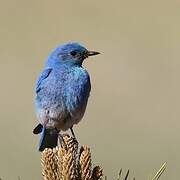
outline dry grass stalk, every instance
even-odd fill
[[[100,166],[96,166],[93,168],[92,175],[91,179],[94,180],[102,180],[103,178],[103,170]]]
[[[62,163],[61,176],[62,180],[75,180],[76,178],[75,169],[74,167],[73,156],[71,152],[68,152],[64,155]]]
[[[91,177],[91,159],[90,148],[87,146],[85,145],[81,147],[80,151],[79,164],[80,170],[81,180],[89,180]]]
[[[77,170],[76,159],[78,148],[78,144],[76,140],[68,135],[65,135],[63,138],[64,143],[62,148],[59,148],[58,153],[58,168],[60,179],[65,180],[73,180],[77,179]]]
[[[66,134],[67,135],[63,135],[63,142],[64,140],[62,147],[57,147],[53,149],[45,149],[42,153],[42,165],[43,169],[42,171],[44,180],[101,180],[103,176],[102,171],[102,169],[98,166],[96,166],[92,171],[90,148],[87,146],[83,146],[80,148],[80,152],[78,154],[78,142],[73,138]]]
[[[158,180],[165,170],[166,168],[166,161],[160,168],[153,178],[151,179],[154,180]]]
[[[52,149],[45,149],[42,154],[42,165],[43,169],[42,173],[44,178],[44,180],[57,180],[59,179],[59,175],[57,165],[57,160],[58,162],[57,158]]]
[[[102,180],[103,178],[103,170],[101,167],[97,166],[96,165],[93,169],[92,166],[90,148],[87,146],[83,145],[78,153],[78,143],[75,138],[73,138],[66,134],[67,135],[63,135],[63,143],[62,147],[57,147],[53,149],[45,149],[42,153],[42,169],[43,179],[46,180]],[[152,179],[153,180],[158,180],[165,170],[166,168],[166,163],[164,163]],[[123,178],[122,173],[122,169],[121,169],[118,176],[118,180],[123,179],[121,180],[126,180],[130,179],[129,176],[129,169]],[[105,175],[105,180],[107,180],[107,178]],[[135,178],[132,179],[135,180]]]

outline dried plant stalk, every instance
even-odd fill
[[[78,147],[78,143],[76,139],[72,137],[71,137],[67,134],[66,133],[63,137],[64,143],[64,147],[63,148],[67,150],[65,151],[70,151],[75,155],[77,155]]]
[[[45,149],[42,154],[42,168],[43,166],[42,170],[43,168],[42,172],[44,179],[45,180],[59,180],[59,174],[57,166],[57,160],[58,162],[57,158],[52,149]]]
[[[65,180],[73,180],[77,179],[77,170],[76,159],[78,147],[78,144],[76,140],[68,135],[64,135],[63,138],[64,143],[62,148],[59,148],[58,155],[58,164],[60,179]]]
[[[69,135],[65,134],[64,136],[63,134],[63,141],[62,146],[51,149],[50,148],[46,149],[42,152],[42,169],[43,179],[46,180],[102,180],[103,178],[103,169],[99,166],[95,166],[93,169],[92,166],[90,149],[89,147],[85,145],[81,147],[79,153],[78,150],[78,143],[75,138],[69,136]],[[166,163],[164,163],[156,174],[152,179],[153,180],[158,180],[166,168]],[[130,179],[129,174],[129,169],[123,178],[122,173],[122,168],[119,173],[118,180],[123,179],[121,180],[125,180]],[[105,175],[105,180],[107,180],[107,178]],[[135,178],[132,179],[135,180]]]
[[[74,168],[74,164],[73,160],[74,162],[73,156],[71,152],[69,152],[65,154],[63,158],[62,167],[61,171],[62,170],[61,174],[62,176],[62,180],[75,180],[76,178],[75,170]]]
[[[57,170],[59,174],[59,178],[62,179],[63,179],[62,176],[64,175],[62,175],[64,158],[66,154],[66,153],[65,149],[61,148],[59,148],[58,151],[57,155],[58,153],[57,159],[58,157],[58,161],[57,164],[58,170]]]
[[[96,166],[92,171],[91,164],[91,159],[90,148],[87,146],[82,146],[78,154],[78,143],[75,138],[73,138],[66,134],[67,135],[63,135],[63,140],[62,147],[57,147],[53,149],[45,149],[42,154],[42,156],[43,176],[44,180],[101,180],[102,178],[102,169],[98,166]]]
[[[90,148],[87,146],[85,145],[81,147],[80,151],[79,162],[80,172],[81,180],[90,180],[91,178],[91,159]]]
[[[93,169],[92,173],[91,180],[102,180],[103,178],[103,169],[99,166],[95,166]]]
[[[165,170],[166,168],[166,161],[160,168],[152,179],[153,180],[158,180]]]

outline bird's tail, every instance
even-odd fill
[[[43,126],[40,139],[39,144],[39,151],[43,151],[46,148],[52,148],[56,147],[58,143],[58,139],[59,131],[56,129],[47,129],[44,127]]]

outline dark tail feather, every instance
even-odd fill
[[[58,143],[58,139],[59,131],[55,129],[47,129],[43,127],[40,140],[39,145],[39,151],[43,151],[46,148],[52,148],[56,147]]]
[[[40,124],[39,124],[34,128],[33,132],[34,134],[38,134],[42,132],[43,126]]]

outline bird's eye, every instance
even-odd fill
[[[72,51],[69,53],[73,56],[75,56],[77,53],[77,51]]]

